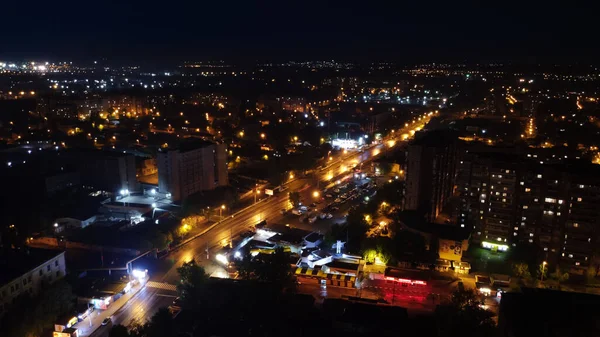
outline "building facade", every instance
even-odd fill
[[[17,297],[23,294],[28,294],[33,296],[38,294],[44,284],[50,284],[64,277],[66,273],[65,253],[53,250],[29,249],[24,252],[9,252],[2,256],[3,260],[2,264],[3,270],[3,274],[0,278],[2,282],[0,285],[0,316],[2,316],[10,307]]]
[[[65,152],[64,156],[69,163],[79,171],[81,184],[85,187],[103,190],[108,192],[118,194],[121,190],[136,191],[139,187],[136,176],[136,168],[135,155],[111,151],[79,149],[74,149]]]
[[[600,241],[600,176],[597,165],[587,164],[561,164],[545,165],[536,160],[528,160],[515,155],[492,153],[468,153],[461,158],[457,183],[461,200],[459,219],[460,226],[472,229],[472,241],[479,243],[484,247],[503,251],[519,245],[532,245],[539,250],[539,254],[551,265],[560,265],[565,271],[583,276],[591,266],[597,270],[600,266],[600,249],[596,248]]]
[[[429,132],[425,135],[418,138],[408,146],[406,156],[407,160],[406,175],[405,200],[404,209],[423,212],[427,221],[434,221],[453,193],[456,177],[457,147],[456,138],[445,132]]]
[[[226,146],[223,144],[218,144],[207,142],[189,142],[175,149],[162,149],[157,156],[157,161],[159,180],[159,193],[170,195],[172,200],[179,201],[194,193],[202,191],[211,190],[215,189],[216,187],[228,185],[227,162]]]

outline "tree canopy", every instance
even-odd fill
[[[199,266],[193,258],[191,261],[185,263],[180,267],[177,270],[181,278],[181,282],[177,286],[178,293],[183,303],[184,307],[191,308],[195,308],[200,305],[202,299],[202,295],[204,291],[204,287],[208,279],[208,276],[203,267]]]

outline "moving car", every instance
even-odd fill
[[[111,317],[108,317],[104,319],[101,323],[102,326],[104,326],[111,322]]]

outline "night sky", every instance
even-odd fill
[[[482,61],[507,60],[531,62],[554,61],[594,61],[600,54],[597,39],[596,9],[590,7],[570,6],[574,2],[559,2],[560,6],[552,7],[552,2],[545,2],[540,5],[523,4],[527,1],[483,4],[449,1],[355,1],[155,1],[52,1],[30,0],[5,2],[0,9],[3,13],[0,22],[0,58],[32,58],[86,60],[105,58],[117,60],[178,61],[216,58],[253,60],[306,59],[320,59],[422,61]]]

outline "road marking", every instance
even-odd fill
[[[147,287],[157,288],[160,289],[172,291],[177,291],[177,286],[169,283],[163,282],[148,281],[146,284]]]
[[[177,296],[175,295],[171,295],[161,294],[157,293],[156,296],[165,297],[173,298],[177,298]]]

